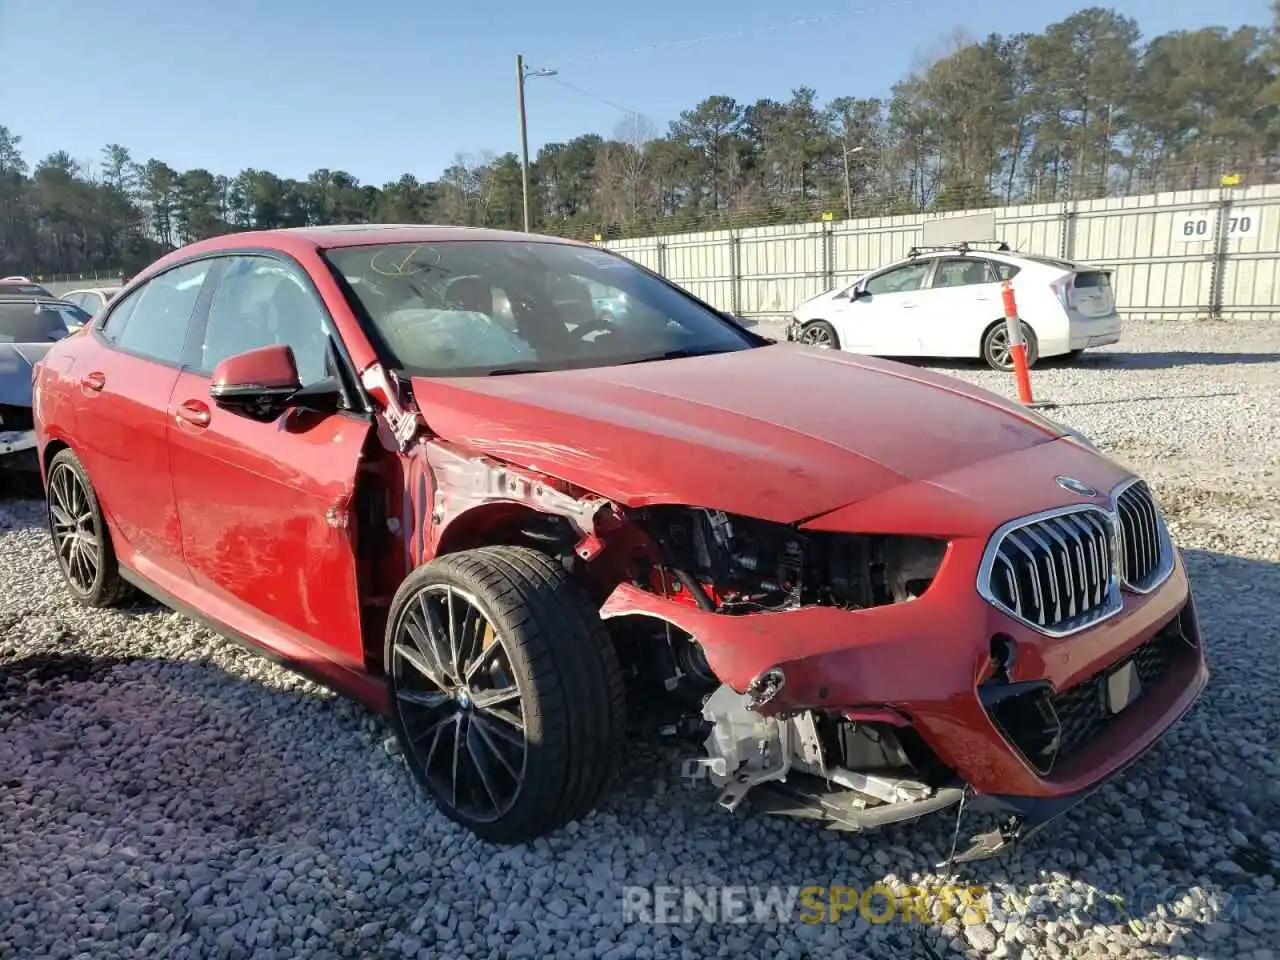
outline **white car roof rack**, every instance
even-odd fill
[[[963,254],[968,253],[971,247],[982,245],[994,245],[996,252],[1013,252],[1008,242],[991,240],[973,240],[950,244],[927,245],[913,246],[908,253],[908,258],[914,258],[923,253],[938,251],[954,251]]]

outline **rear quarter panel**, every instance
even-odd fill
[[[78,355],[94,348],[87,327],[52,345],[33,368],[33,413],[42,479],[45,468],[47,446],[54,441],[59,441],[73,447],[78,425],[75,382]]]
[[[1052,290],[1051,283],[1070,275],[1066,272],[1045,266],[1024,263],[1021,270],[1012,282],[1019,315],[1032,329],[1036,335],[1039,356],[1045,357],[1063,354],[1069,351],[1070,325],[1065,309]]]

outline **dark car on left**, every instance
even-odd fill
[[[48,293],[12,292],[8,288],[22,286],[15,283],[0,287],[0,471],[16,470],[38,473],[32,408],[33,400],[32,369],[53,343],[72,334],[91,319],[90,315],[75,305],[57,298]]]

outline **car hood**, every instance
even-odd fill
[[[551,475],[628,506],[679,502],[781,522],[798,522],[918,480],[931,478],[1055,439],[1066,432],[1006,400],[955,379],[888,361],[784,343],[725,354],[600,368],[491,377],[413,379],[415,397],[431,431],[444,439],[525,468]]]
[[[32,406],[32,369],[37,361],[42,358],[53,344],[0,343],[0,404],[16,406]]]
[[[836,302],[836,296],[842,291],[847,289],[860,280],[863,275],[856,275],[848,278],[838,286],[803,301],[795,307],[797,311],[803,310],[811,311],[815,308],[824,306],[831,303]]]

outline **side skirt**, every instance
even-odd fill
[[[196,622],[218,635],[265,659],[275,663],[342,696],[355,700],[377,714],[384,716],[390,714],[390,703],[383,681],[377,677],[320,659],[308,660],[288,656],[200,612],[188,604],[180,600],[137,572],[121,565],[119,569],[120,575],[138,589],[164,605]]]

